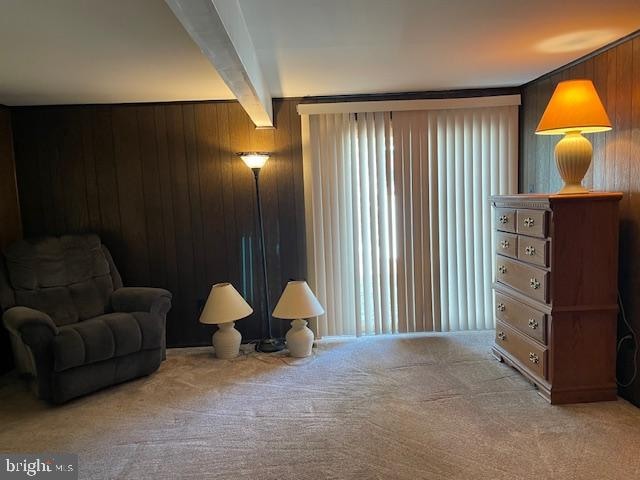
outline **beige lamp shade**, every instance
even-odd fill
[[[285,288],[273,312],[273,317],[284,319],[301,319],[313,317],[324,314],[323,308],[305,281],[290,281]]]
[[[557,86],[543,114],[535,133],[541,135],[557,135],[575,131],[586,133],[593,133],[611,130],[611,123],[593,84],[590,80],[570,80],[561,82]]]
[[[212,288],[204,308],[200,316],[199,322],[206,324],[222,324],[232,322],[246,317],[253,313],[253,310],[231,283],[220,283],[212,286]]]

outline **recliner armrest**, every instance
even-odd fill
[[[140,287],[123,287],[114,291],[111,295],[111,305],[114,311],[119,312],[147,312],[161,315],[165,315],[171,307],[172,294],[168,291],[162,288]]]
[[[34,329],[48,331],[53,335],[57,335],[59,331],[57,327],[49,315],[39,310],[21,306],[17,306],[9,309],[3,314],[3,322],[7,329],[14,334],[22,337],[28,331],[33,331]]]
[[[34,364],[36,379],[36,386],[39,397],[43,399],[51,399],[52,393],[53,345],[53,339],[59,334],[59,330],[49,315],[41,311],[27,307],[17,306],[9,309],[3,314],[3,321],[6,328],[26,346]]]

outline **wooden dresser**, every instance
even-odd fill
[[[618,246],[618,204],[622,193],[590,193],[581,195],[552,195],[548,194],[499,196],[490,198],[494,208],[496,264],[494,290],[495,298],[496,334],[493,355],[514,367],[538,387],[539,393],[553,404],[611,400],[616,398],[615,366],[616,356]]]

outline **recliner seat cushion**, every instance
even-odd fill
[[[140,351],[160,348],[162,343],[162,329],[163,323],[160,316],[145,312],[136,312],[132,313],[112,313],[103,315],[81,322],[60,327],[59,333],[53,340],[54,370],[58,372],[80,366],[123,356]]]

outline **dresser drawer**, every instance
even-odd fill
[[[496,344],[512,355],[526,368],[540,378],[546,378],[547,349],[538,345],[502,322],[498,321],[496,324],[496,336],[495,338]]]
[[[516,231],[521,234],[543,238],[547,236],[547,212],[543,210],[539,210],[517,209],[517,226]]]
[[[521,303],[514,299],[496,291],[495,297],[496,307],[495,305],[496,318],[502,322],[506,323],[529,336],[543,343],[546,343],[546,314]]]
[[[497,253],[515,258],[517,258],[517,243],[518,239],[517,235],[509,233],[503,232],[496,232],[495,239],[496,237],[496,253]]]
[[[516,211],[513,209],[499,208],[495,208],[495,225],[497,230],[509,232],[516,232]]]
[[[549,240],[541,239],[523,236],[519,236],[517,244],[517,258],[526,262],[545,267],[549,267]]]
[[[548,300],[548,272],[507,257],[496,255],[496,278],[499,282],[512,287],[517,290],[534,299],[546,303]]]

